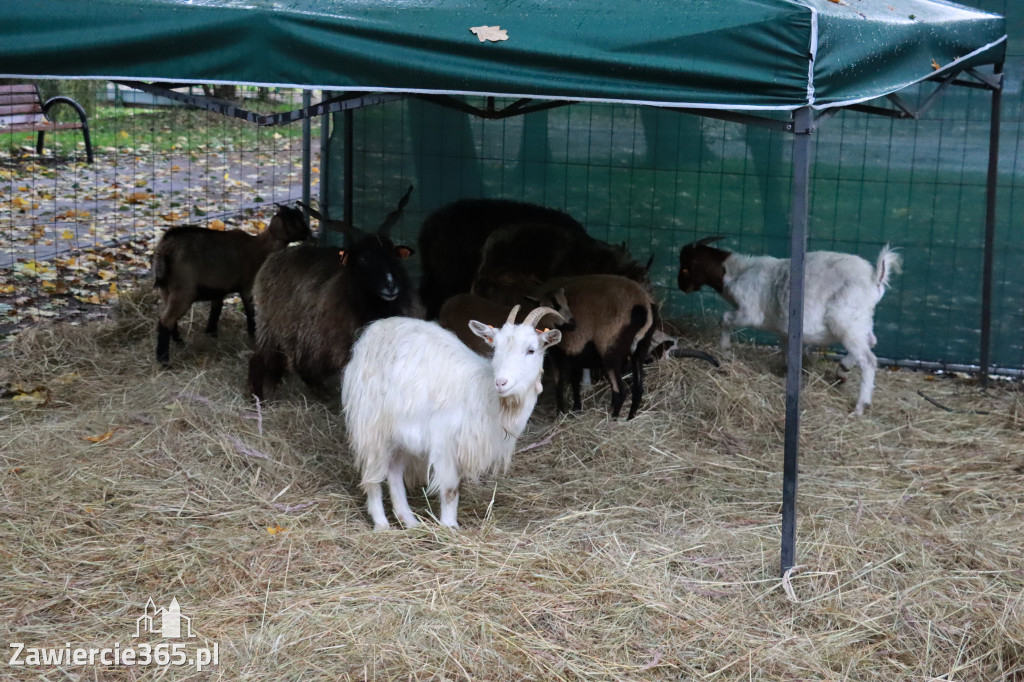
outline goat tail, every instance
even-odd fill
[[[883,291],[889,286],[889,279],[892,274],[896,274],[902,271],[902,256],[887,243],[879,254],[875,268],[874,277],[876,285]]]
[[[154,286],[158,287],[166,283],[170,275],[170,260],[167,254],[157,251],[152,258],[152,270],[154,277]]]

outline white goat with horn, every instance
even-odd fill
[[[460,341],[456,335],[433,322],[397,317],[379,320],[367,326],[355,344],[342,383],[342,402],[348,437],[367,497],[367,508],[377,530],[389,529],[382,498],[382,481],[387,480],[394,513],[404,526],[413,527],[419,523],[406,501],[405,480],[415,485],[427,481],[428,491],[440,494],[440,524],[456,529],[460,481],[506,470],[512,454],[540,394],[544,350],[562,340],[559,330],[537,330],[533,327],[543,315],[557,312],[544,306],[533,310],[521,324],[515,324],[517,305],[500,330],[473,319],[468,326],[495,349],[492,359],[480,357]]]

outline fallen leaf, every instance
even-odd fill
[[[209,222],[209,229],[220,231],[225,230],[226,226],[224,222],[218,219],[215,219]]]
[[[147,192],[141,191],[137,191],[130,194],[126,200],[128,204],[134,204],[141,203],[153,198],[153,195]]]
[[[272,535],[274,535],[286,531],[287,529],[277,525],[273,526],[266,527],[267,532]]]
[[[12,401],[38,407],[43,407],[50,403],[52,395],[49,389],[43,385],[38,387],[28,388],[14,387],[14,391],[11,397]]]
[[[490,41],[495,42],[508,40],[507,30],[500,29],[500,26],[479,26],[468,29],[477,36],[480,42]]]
[[[941,68],[941,65],[933,58],[931,61],[931,65],[934,70],[937,70]]]
[[[110,439],[113,435],[116,429],[112,429],[100,435],[84,437],[84,440],[94,443],[101,443],[106,441]]]

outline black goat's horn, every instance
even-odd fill
[[[392,226],[399,220],[413,190],[414,186],[410,185],[408,189],[400,201],[396,209],[389,213],[382,224],[377,230],[377,234],[385,237],[389,237],[389,232]]]
[[[324,217],[320,212],[301,201],[295,202],[307,211],[310,216],[320,221],[323,228],[338,232],[352,239],[357,237],[363,233],[345,221],[335,220]]]

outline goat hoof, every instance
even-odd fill
[[[374,523],[374,531],[377,532],[387,531],[391,529],[390,524],[385,523],[383,524],[378,524]]]

